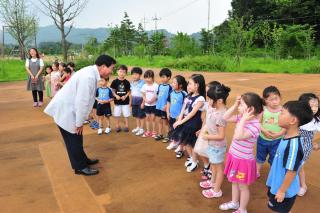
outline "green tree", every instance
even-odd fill
[[[99,45],[98,41],[96,37],[91,37],[84,46],[84,48],[85,52],[89,55],[95,55],[99,53]]]
[[[140,57],[144,57],[147,53],[147,49],[149,41],[148,35],[143,28],[142,24],[140,23],[139,22],[138,28],[136,34],[136,45],[134,49],[135,54],[136,54]]]
[[[163,55],[165,53],[166,43],[166,37],[162,31],[155,31],[151,36],[150,40],[149,51],[151,56],[158,55]]]
[[[120,30],[120,37],[121,41],[123,44],[122,48],[122,52],[124,55],[128,55],[133,53],[133,49],[134,43],[136,39],[136,32],[135,27],[129,17],[127,13],[125,11],[123,20],[121,21]]]
[[[254,34],[254,30],[251,26],[252,20],[251,20],[245,25],[244,21],[244,17],[238,18],[239,17],[235,17],[230,20],[229,21],[230,33],[229,38],[231,42],[232,48],[234,51],[235,58],[238,65],[239,66],[241,62],[241,56],[250,48],[253,43]]]
[[[121,55],[121,49],[123,44],[120,37],[121,35],[121,33],[119,28],[116,24],[116,26],[110,29],[110,34],[108,38],[103,42],[101,49],[102,52],[107,52],[115,57],[116,57]]]
[[[183,57],[187,55],[195,55],[198,53],[199,53],[197,44],[196,43],[195,39],[192,38],[188,35],[186,33],[178,32],[177,35],[172,38],[171,43],[171,55],[175,57],[179,58]]]
[[[201,37],[200,39],[201,49],[203,53],[204,54],[208,54],[213,53],[214,43],[214,37],[213,30],[209,30],[209,31],[203,28],[202,28],[200,33]]]
[[[265,53],[265,57],[267,57],[268,53],[268,49],[272,41],[271,27],[269,22],[264,20],[264,21],[259,22],[257,26],[257,33],[259,38],[263,41]]]

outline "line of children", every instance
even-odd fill
[[[218,82],[212,82],[206,93],[205,78],[199,74],[193,74],[187,83],[183,76],[178,75],[173,78],[171,87],[169,81],[172,75],[170,69],[162,69],[160,73],[161,81],[160,87],[154,80],[154,73],[151,69],[144,72],[138,67],[132,68],[131,72],[133,79],[129,87],[124,83],[127,70],[125,66],[121,66],[118,72],[118,78],[114,81],[122,81],[122,87],[119,82],[113,83],[112,91],[107,89],[105,80],[99,89],[105,89],[105,92],[97,93],[97,104],[101,135],[102,127],[106,127],[106,133],[110,132],[110,122],[105,126],[100,118],[106,117],[110,119],[112,95],[117,95],[116,99],[124,101],[130,96],[129,105],[132,109],[132,114],[136,121],[136,127],[131,131],[138,136],[151,137],[161,141],[168,132],[169,145],[165,148],[169,150],[176,149],[176,158],[182,158],[185,149],[189,157],[185,163],[187,172],[193,172],[198,166],[198,155],[204,157],[204,165],[206,170],[211,170],[212,177],[207,174],[200,184],[203,196],[210,198],[218,198],[223,195],[222,186],[224,174],[232,185],[232,200],[218,206],[222,210],[234,209],[236,213],[246,213],[250,197],[249,186],[253,184],[260,175],[260,170],[267,157],[271,167],[266,185],[268,189],[268,205],[271,210],[278,212],[289,212],[293,205],[296,195],[300,193],[302,189],[306,189],[304,173],[301,166],[308,158],[312,149],[318,150],[320,145],[312,142],[315,132],[320,130],[319,103],[318,97],[313,94],[303,94],[298,101],[288,102],[282,107],[280,91],[276,87],[271,86],[264,89],[262,97],[254,93],[246,93],[238,97],[232,107],[226,109],[226,102],[230,92],[229,88]],[[226,132],[226,125],[230,122],[236,124],[231,144],[227,153]],[[128,115],[126,107],[115,104],[124,115]],[[165,123],[160,121],[169,121],[169,131],[163,131]],[[204,123],[201,114],[206,109],[206,118]],[[257,142],[257,157],[254,153],[254,147]],[[102,104],[109,104],[101,112]],[[156,123],[161,125],[156,133]],[[109,98],[103,100],[104,94]],[[204,102],[207,95],[208,103]],[[140,79],[143,74],[144,80]],[[144,121],[146,128],[144,132]],[[300,171],[300,182],[298,175]],[[311,112],[312,107],[314,118]],[[157,122],[154,121],[157,115]],[[194,147],[197,142],[198,147]]]

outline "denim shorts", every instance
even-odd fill
[[[267,156],[269,155],[268,161],[271,166],[273,161],[276,151],[281,140],[282,139],[278,139],[269,141],[264,139],[260,136],[259,137],[257,141],[257,152],[256,157],[257,163],[263,164],[266,160]]]
[[[226,150],[226,146],[222,147],[217,147],[211,146],[209,145],[207,149],[207,153],[209,160],[210,163],[213,164],[219,164],[224,162]]]

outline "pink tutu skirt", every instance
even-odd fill
[[[234,183],[238,183],[250,185],[250,184],[254,183],[257,178],[257,174],[256,161],[255,159],[250,160],[246,159],[240,159],[233,156],[232,154],[228,153],[227,156],[224,173],[226,174],[228,181]]]

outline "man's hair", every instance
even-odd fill
[[[110,56],[106,55],[101,55],[96,59],[95,64],[95,65],[100,66],[104,65],[108,67],[109,67],[114,64],[116,64],[116,60]]]

